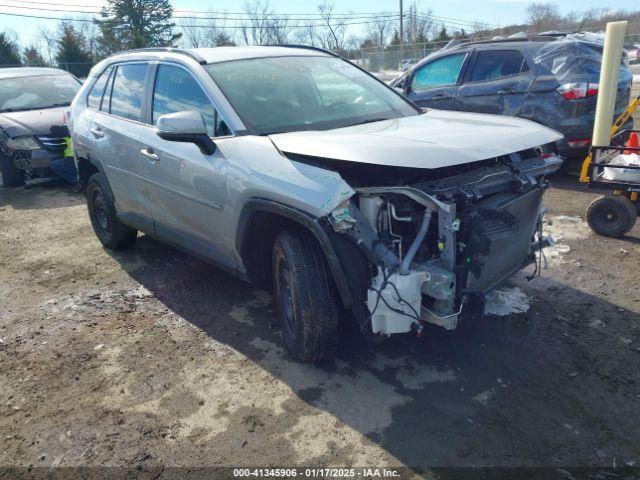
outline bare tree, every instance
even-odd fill
[[[183,35],[182,42],[187,48],[196,48],[220,46],[236,45],[232,34],[227,27],[225,18],[211,18],[215,14],[211,12],[201,19],[185,18],[179,20],[178,25]]]
[[[315,46],[319,46],[319,37],[317,25],[314,21],[306,20],[304,24],[293,31],[293,39],[294,43],[301,45]]]
[[[57,43],[59,36],[59,32],[45,27],[40,26],[38,30],[38,36],[41,43],[42,43],[44,52],[45,52],[47,63],[51,65],[54,63],[54,59],[57,48]]]
[[[88,52],[92,58],[98,58],[99,44],[100,30],[99,25],[93,22],[77,22],[79,25],[77,29],[80,34],[85,40],[85,45]],[[81,17],[84,18],[91,18],[89,17]]]
[[[276,15],[267,0],[254,0],[246,2],[243,8],[247,19],[241,27],[241,31],[244,42],[248,45],[257,45],[280,44],[286,43],[289,32],[288,26],[289,18],[285,15]]]
[[[434,23],[431,9],[424,11],[419,11],[416,2],[414,1],[407,10],[404,21],[404,37],[407,44],[423,44],[427,42]]]
[[[329,50],[338,51],[344,50],[348,25],[351,15],[347,14],[337,15],[334,11],[334,4],[328,0],[324,0],[322,4],[318,5],[318,9],[321,18],[320,23],[322,26],[319,37],[322,47]]]
[[[529,25],[529,31],[534,32],[541,32],[547,30],[555,29],[561,27],[562,19],[557,6],[550,3],[532,3],[527,8],[527,21]]]
[[[369,23],[366,28],[366,38],[371,40],[374,45],[379,48],[385,48],[393,31],[395,22],[391,18],[388,13],[382,13],[378,19],[372,23]]]

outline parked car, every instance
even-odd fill
[[[421,329],[423,320],[454,329],[459,315],[481,303],[484,294],[533,259],[534,251],[541,243],[541,198],[546,185],[545,176],[558,168],[562,161],[554,154],[543,154],[540,146],[560,139],[560,134],[534,122],[501,116],[431,110],[425,113],[387,85],[352,64],[328,52],[310,48],[272,47],[224,47],[194,50],[156,49],[135,51],[111,57],[95,66],[73,103],[70,124],[80,180],[85,186],[89,215],[97,237],[110,250],[132,246],[138,230],[198,256],[248,281],[272,281],[286,348],[299,360],[309,362],[330,358],[336,349],[343,313],[348,311],[366,335],[387,335]]]
[[[13,187],[24,184],[26,178],[49,175],[52,162],[62,158],[67,145],[65,139],[69,135],[65,120],[65,113],[81,85],[80,81],[66,71],[50,68],[25,67],[0,69],[0,188]]]
[[[628,57],[629,63],[632,64],[636,64],[640,63],[640,44],[635,44],[627,47]]]
[[[557,153],[568,158],[584,158],[588,152],[593,130],[602,52],[602,45],[568,37],[554,35],[470,42],[448,48],[428,57],[391,83],[393,87],[402,89],[406,96],[419,106],[451,110],[489,113],[521,117],[549,126],[563,134],[564,138],[556,142]],[[624,110],[630,101],[632,73],[624,61],[620,66],[620,75],[615,110],[616,117]],[[632,128],[633,120],[623,127]]]

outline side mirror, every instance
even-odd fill
[[[163,115],[157,119],[156,128],[156,134],[161,138],[165,140],[172,141],[193,143],[198,146],[200,150],[203,154],[210,155],[215,152],[216,146],[208,134],[206,125],[202,116],[199,112],[193,110],[189,110]]]

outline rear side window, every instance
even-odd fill
[[[113,67],[110,67],[102,73],[98,78],[89,93],[87,99],[87,103],[88,107],[98,110],[100,107],[101,102],[105,89],[106,85]]]
[[[125,64],[117,67],[113,80],[109,110],[111,114],[128,119],[138,121],[142,121],[142,104],[144,89],[144,84],[147,68],[147,64]],[[105,110],[105,104],[102,109]]]
[[[498,51],[483,51],[478,53],[472,70],[470,82],[491,80],[522,73],[529,71],[529,67],[523,55],[518,50],[502,50]]]
[[[217,136],[230,135],[230,131],[198,83],[188,72],[181,68],[169,65],[159,65],[156,78],[153,99],[153,125],[161,115],[183,111],[193,110],[202,114],[210,136]]]
[[[416,72],[412,84],[412,89],[417,91],[445,85],[455,84],[459,76],[466,54],[462,53],[439,58],[421,67]]]

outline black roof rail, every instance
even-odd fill
[[[310,50],[325,53],[332,56],[336,57],[340,57],[339,55],[331,51],[318,47],[306,45],[286,44],[282,44],[278,45],[274,44],[272,45],[264,45],[267,46],[273,47],[296,48]]]
[[[135,53],[142,52],[140,53],[151,52],[160,52],[175,53],[185,55],[191,58],[204,66],[207,62],[204,58],[197,54],[191,51],[184,49],[180,48],[168,47],[148,47],[146,48],[133,49],[122,52],[122,54],[131,53]]]

